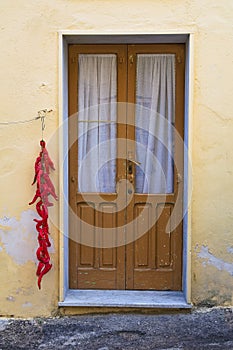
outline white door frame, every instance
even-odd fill
[[[68,186],[69,182],[68,175],[68,161],[66,156],[68,151],[68,125],[67,121],[68,117],[68,44],[107,43],[111,44],[118,43],[124,44],[125,43],[186,43],[186,61],[185,84],[185,118],[184,123],[185,127],[184,138],[184,142],[189,152],[184,152],[184,208],[187,208],[183,221],[183,281],[182,293],[184,300],[187,304],[191,304],[191,194],[192,190],[191,177],[192,143],[193,94],[194,75],[193,70],[194,33],[188,32],[138,33],[133,34],[121,33],[97,33],[99,34],[82,31],[69,31],[65,30],[59,32],[59,185],[60,183],[59,191],[60,195],[59,200],[59,229],[60,233],[59,270],[59,306],[77,306],[81,303],[76,302],[74,294],[72,296],[73,303],[69,301],[69,287],[68,278],[69,274],[68,267],[68,234],[69,230],[68,207],[69,203],[68,198]],[[124,291],[128,296],[131,291]],[[116,291],[117,294],[122,293],[122,291]],[[160,292],[160,294],[167,294],[167,292]],[[153,295],[156,299],[156,291]],[[152,307],[156,307],[156,303],[154,303]],[[103,304],[96,306],[106,306]]]

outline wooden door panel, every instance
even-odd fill
[[[176,229],[172,232],[166,232],[167,225],[174,205],[170,203],[155,204],[150,206],[150,213],[159,218],[146,233],[132,243],[127,246],[128,262],[130,255],[133,256],[133,262],[134,264],[132,269],[128,268],[128,282],[127,289],[153,290],[178,290],[181,286],[181,276],[180,272],[182,259],[180,257],[181,251],[179,248],[179,242],[182,241],[181,228]]]
[[[172,255],[173,255],[171,249],[172,249],[172,234],[170,231],[166,233],[166,227],[170,218],[173,206],[172,204],[166,203],[164,204],[159,204],[156,209],[157,209],[157,217],[159,218],[156,224],[156,233],[157,241],[156,248],[157,266],[159,269],[168,268],[168,267],[172,268],[173,263],[172,259]]]
[[[134,270],[141,269],[148,269],[155,268],[155,240],[154,233],[152,227],[148,232],[147,230],[151,225],[151,219],[153,208],[150,204],[146,203],[147,204],[141,203],[137,203],[134,207],[134,219],[137,219],[135,223],[135,230],[134,253]],[[142,235],[143,231],[145,233]],[[140,236],[140,238],[136,238]]]
[[[116,272],[109,269],[99,269],[97,270],[93,269],[91,270],[78,268],[78,283],[75,289],[118,289],[117,287],[117,283]]]
[[[150,271],[144,270],[142,271],[135,271],[134,274],[134,282],[133,289],[136,290],[158,290],[162,291],[173,290],[173,271],[166,271],[166,273],[162,271],[156,270],[156,275]]]
[[[124,264],[124,247],[117,247],[117,231],[118,213],[115,203],[98,203],[97,200],[94,206],[89,200],[88,203],[81,202],[77,204],[77,215],[80,221],[77,234],[80,241],[71,243],[76,246],[77,252],[77,262],[75,274],[77,275],[76,285],[72,288],[85,289],[118,289],[122,284],[122,275],[124,284],[124,276],[122,273],[122,264]],[[88,241],[92,242],[93,247],[85,245],[87,238],[87,233],[89,236]],[[113,229],[109,232],[103,229]],[[89,224],[88,228],[85,224]]]

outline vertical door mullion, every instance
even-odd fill
[[[135,106],[136,84],[136,55],[134,51],[135,45],[128,45],[128,52],[127,65],[128,69],[127,73],[127,83],[128,87],[127,96],[127,147],[126,151],[127,155],[127,160],[126,164],[127,168],[127,176],[128,184],[126,192],[126,196],[130,197],[130,193],[133,189],[133,196],[126,209],[128,214],[126,215],[127,221],[126,238],[128,243],[126,246],[126,289],[133,289],[133,284],[134,250],[134,229],[133,225],[134,213],[134,200],[135,178],[135,164],[129,161],[129,159],[135,160],[136,155],[135,138]],[[132,174],[129,173],[129,165],[132,170]]]
[[[127,112],[126,108],[127,94],[127,46],[122,44],[119,48],[117,64],[117,180],[116,178],[117,187],[122,186],[125,180],[126,176],[125,160],[126,156],[126,141],[127,137],[126,132],[126,116]],[[123,204],[123,209],[117,213],[118,219],[118,234],[121,240],[121,245],[116,249],[118,250],[119,264],[117,276],[117,289],[125,290],[125,267],[126,269],[125,260],[125,229],[124,231],[125,223],[125,207]],[[123,198],[117,198],[120,202],[124,201],[125,197]]]

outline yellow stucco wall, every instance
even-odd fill
[[[194,32],[194,106],[191,135],[192,143],[193,190],[191,207],[192,221],[192,302],[200,304],[232,305],[233,275],[233,210],[232,199],[233,177],[233,97],[233,71],[232,67],[233,47],[232,33],[233,27],[233,0],[214,1],[210,0],[133,0],[92,1],[88,0],[37,0],[33,1],[21,0],[1,0],[0,5],[0,40],[1,44],[0,57],[0,90],[1,94],[0,113],[0,122],[33,118],[39,110],[46,107],[53,109],[46,121],[45,139],[49,139],[58,126],[58,30],[75,30],[90,33],[121,33]],[[37,289],[35,274],[36,264],[35,251],[37,246],[35,229],[33,220],[35,208],[28,205],[36,189],[30,186],[33,176],[33,163],[39,151],[39,142],[41,135],[40,120],[20,125],[0,126],[1,147],[0,152],[0,273],[1,278],[0,297],[0,315],[31,316],[50,315],[57,311],[58,291],[58,233],[55,227],[51,227],[53,269],[44,277],[42,291]],[[58,170],[58,143],[53,144],[49,151]],[[52,179],[58,189],[58,171],[52,174]],[[53,210],[53,216],[58,218],[58,204]]]

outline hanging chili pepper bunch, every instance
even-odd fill
[[[36,253],[38,261],[39,261],[36,273],[38,277],[38,286],[41,290],[41,281],[43,276],[52,268],[52,264],[50,262],[50,256],[47,248],[51,246],[49,238],[48,213],[48,207],[53,206],[53,203],[49,201],[50,194],[55,200],[59,200],[55,192],[55,189],[49,177],[50,169],[55,170],[54,165],[48,154],[45,141],[43,139],[40,141],[41,151],[35,162],[35,174],[34,179],[32,185],[37,184],[37,188],[33,200],[28,204],[31,205],[37,201],[36,208],[37,212],[41,219],[33,219],[36,223],[36,229],[38,233],[38,239],[39,247]]]

